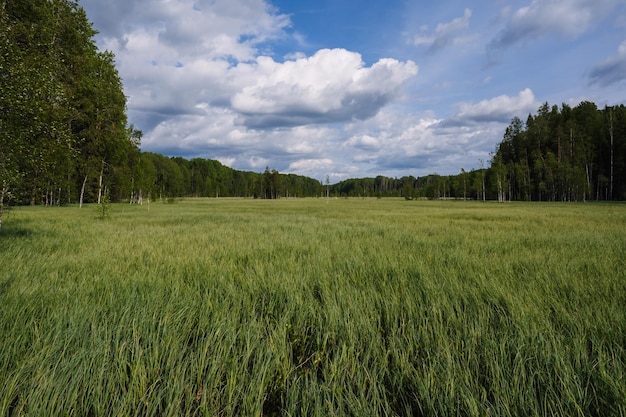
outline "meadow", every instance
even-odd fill
[[[316,199],[266,200],[222,199],[187,199],[170,204],[112,205],[110,218],[99,220],[96,207],[16,207],[5,216],[0,236],[0,416],[554,416],[625,416],[626,408],[626,204],[570,203],[490,203],[459,201],[406,201],[398,199]]]

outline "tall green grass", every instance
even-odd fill
[[[349,415],[425,416],[626,415],[626,206],[618,204],[507,204],[360,199],[346,200],[307,199],[270,201],[213,199],[144,206],[113,205],[110,219],[100,220],[95,207],[15,208],[9,215],[0,234],[0,415],[134,416]]]

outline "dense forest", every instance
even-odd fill
[[[568,201],[603,200],[626,199],[626,109],[624,105],[609,107],[599,110],[593,102],[583,102],[573,108],[564,103],[560,109],[556,106],[542,105],[535,116],[529,115],[525,124],[518,118],[514,118],[504,134],[503,140],[496,149],[491,162],[491,183],[499,200]]]
[[[0,0],[0,133],[0,220],[2,207],[9,201],[18,204],[45,204],[82,201],[86,195],[95,195],[95,201],[100,201],[106,190],[106,185],[112,181],[132,181],[134,165],[127,163],[138,158],[140,133],[127,124],[125,97],[112,52],[99,52],[92,38],[96,33],[84,12],[75,2],[64,0],[44,0],[12,1]]]
[[[408,198],[457,198],[547,201],[626,200],[626,109],[623,105],[598,109],[594,103],[584,102],[575,107],[542,105],[536,115],[529,115],[525,122],[516,117],[504,133],[503,139],[492,154],[490,166],[449,176],[432,175],[420,177],[349,179],[333,185],[306,177],[280,173],[269,168],[259,173],[234,170],[214,160],[173,158],[140,150],[142,133],[128,123],[125,96],[113,53],[99,51],[94,41],[96,31],[77,2],[69,0],[36,0],[14,1],[0,0],[0,156],[0,222],[6,204],[48,205],[98,203],[104,198],[114,201],[141,202],[144,198],[159,199],[183,196],[231,196],[265,198],[320,196],[394,196]]]
[[[538,110],[536,115],[528,115],[525,123],[518,117],[514,118],[504,132],[503,139],[492,154],[489,167],[449,176],[431,175],[419,178],[412,177],[392,178],[382,177],[347,180],[333,186],[331,194],[342,196],[394,196],[435,198],[458,198],[485,199],[503,201],[563,201],[626,200],[626,107],[622,105],[598,109],[595,103],[582,102],[574,108],[562,103],[561,108],[544,103]]]
[[[125,96],[113,53],[99,51],[94,42],[96,31],[77,2],[69,0],[36,0],[14,1],[0,0],[0,127],[0,222],[5,204],[57,205],[70,203],[99,202],[105,197],[113,201],[141,202],[145,198],[160,198],[180,196],[245,196],[266,198],[317,195],[321,192],[321,182],[305,177],[279,174],[274,170],[257,173],[236,171],[211,160],[172,158],[140,151],[141,132],[128,124]]]
[[[156,199],[185,196],[190,197],[249,197],[269,199],[275,199],[285,197],[300,197],[321,195],[322,185],[319,181],[308,177],[289,174],[280,174],[277,170],[267,167],[263,173],[250,172],[235,170],[224,165],[217,161],[197,158],[189,160],[179,157],[170,158],[159,154],[143,152],[139,156],[137,174],[141,181],[132,188],[120,188],[114,197],[116,201],[128,200],[130,190],[132,200],[136,201],[143,196],[135,194],[132,196],[133,191],[142,193]]]

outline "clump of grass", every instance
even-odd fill
[[[274,201],[214,199],[182,201],[177,205],[153,204],[151,209],[120,204],[110,222],[92,222],[88,212],[74,208],[17,208],[1,233],[7,232],[0,250],[0,332],[5,342],[0,353],[0,415],[321,415],[621,415],[626,413],[625,354],[626,290],[624,279],[626,216],[620,205],[522,204],[495,205],[466,202],[409,202],[399,199],[284,200]]]

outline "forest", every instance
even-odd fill
[[[320,182],[306,177],[280,174],[268,168],[263,173],[243,172],[231,169],[214,160],[172,158],[139,150],[143,133],[128,123],[126,103],[122,81],[115,66],[115,56],[109,51],[99,51],[94,41],[96,31],[77,2],[66,0],[41,0],[10,2],[0,2],[0,168],[0,219],[4,205],[53,205],[100,202],[104,196],[111,201],[141,202],[145,198],[168,198],[182,196],[233,196],[271,198],[316,195],[322,190]]]
[[[268,167],[262,172],[245,172],[232,169],[215,160],[172,157],[140,151],[142,132],[129,123],[123,86],[112,51],[98,51],[94,38],[96,31],[77,2],[69,0],[38,0],[14,2],[2,0],[0,4],[0,174],[0,222],[5,205],[50,205],[98,203],[105,197],[110,201],[140,203],[145,199],[169,199],[182,196],[213,197],[224,196],[266,198],[321,196],[401,197],[405,198],[552,201],[626,200],[626,108],[622,105],[599,109],[595,103],[583,102],[574,107],[543,104],[534,115],[528,115],[525,122],[516,116],[505,131],[501,142],[492,153],[490,161],[480,163],[481,168],[446,176],[439,175],[348,179],[335,184],[292,174],[284,174]]]
[[[488,168],[466,171],[462,169],[459,174],[448,176],[433,175],[417,178],[411,176],[398,179],[383,177],[347,180],[333,186],[331,193],[343,196],[403,196],[409,199],[416,197],[436,199],[445,198],[485,199],[503,201],[565,201],[626,200],[626,107],[622,105],[599,109],[595,103],[584,101],[574,107],[564,104],[560,107],[546,103],[539,107],[536,115],[529,115],[524,123],[519,117],[515,117],[505,131],[502,140],[491,155]]]
[[[56,204],[87,200],[100,201],[108,184],[132,181],[138,161],[140,133],[127,123],[126,99],[112,52],[100,52],[93,41],[96,32],[77,3],[67,0],[3,1],[0,5],[0,145],[0,210],[9,201],[15,204]]]

